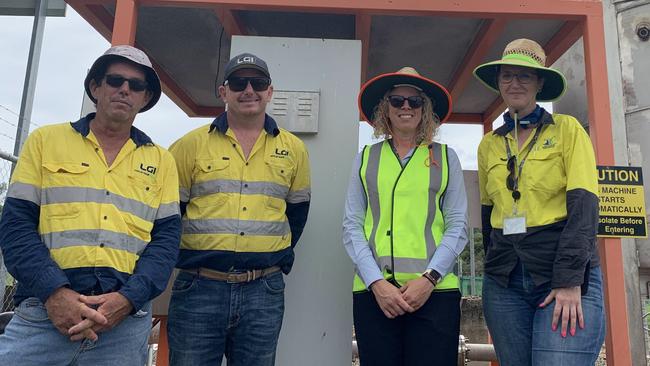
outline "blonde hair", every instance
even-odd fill
[[[440,125],[440,118],[433,110],[433,103],[429,97],[423,92],[417,92],[423,98],[424,102],[422,107],[422,117],[416,131],[415,139],[416,145],[427,144],[433,141],[433,138],[436,134]],[[391,139],[392,135],[391,124],[389,114],[389,105],[388,96],[394,87],[387,91],[382,99],[374,108],[372,122],[373,120],[374,136],[377,138]]]

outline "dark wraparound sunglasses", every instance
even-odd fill
[[[507,161],[507,167],[509,174],[506,179],[506,185],[508,189],[512,191],[512,196],[514,200],[520,200],[521,194],[516,186],[515,171],[517,167],[517,161],[516,156],[511,156]]]
[[[412,96],[406,97],[399,95],[391,95],[387,97],[391,106],[395,108],[400,108],[403,106],[405,101],[408,101],[410,108],[419,108],[423,105],[424,101],[421,96]]]
[[[264,77],[230,77],[225,81],[224,85],[228,85],[229,89],[235,92],[240,92],[246,89],[249,82],[253,90],[258,92],[267,90],[271,83],[271,79]]]
[[[121,87],[127,80],[130,90],[136,92],[141,92],[147,89],[148,83],[145,81],[140,79],[134,78],[129,79],[124,77],[120,75],[110,74],[106,74],[105,79],[107,84],[112,87],[117,88]]]

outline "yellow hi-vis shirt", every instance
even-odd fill
[[[291,217],[288,212],[292,205],[304,207],[299,215],[306,217],[310,196],[310,176],[308,155],[304,143],[288,131],[278,128],[272,118],[266,116],[264,126],[247,159],[233,132],[227,125],[227,113],[223,113],[209,126],[201,127],[192,131],[173,144],[170,149],[175,158],[179,171],[181,206],[187,208],[183,218],[183,232],[178,267],[187,269],[203,267],[221,271],[258,269],[278,265],[287,273],[293,262]]]
[[[598,196],[598,184],[594,153],[589,137],[584,129],[574,117],[561,114],[555,114],[541,122],[543,129],[530,154],[528,146],[533,138],[534,132],[530,134],[522,149],[517,166],[523,157],[526,158],[519,181],[519,189],[521,196],[517,206],[518,212],[525,214],[527,227],[535,227],[554,223],[567,219],[566,192],[576,189],[584,189]],[[508,140],[513,156],[517,150],[513,131],[505,133],[503,129],[498,129],[485,135],[478,148],[478,167],[481,204],[487,206],[493,206],[490,222],[493,228],[503,228],[503,218],[512,215],[513,203],[512,192],[506,187],[506,179],[509,173],[506,165],[507,155],[504,137]]]
[[[35,243],[24,235],[11,239],[14,243],[2,243],[11,250],[13,261],[8,267],[25,270],[27,264],[20,255],[28,250],[37,251],[43,243],[58,267],[63,270],[72,290],[85,293],[119,291],[131,301],[136,310],[163,290],[167,279],[162,273],[172,270],[171,264],[176,258],[180,228],[176,167],[171,154],[154,143],[143,133],[132,126],[131,136],[122,147],[112,164],[108,166],[97,139],[90,129],[90,124],[96,114],[92,113],[76,122],[46,126],[38,129],[31,134],[24,145],[7,194],[8,204],[4,214],[16,220],[16,231],[27,231],[24,226],[33,224],[27,214],[17,215],[25,206],[17,207],[15,203],[31,203],[39,221],[33,220],[42,243]],[[21,283],[25,295],[38,296],[43,302],[64,279],[50,271],[33,280]],[[18,273],[24,279],[32,278],[33,273]],[[153,247],[152,235],[159,235]],[[159,223],[158,234],[152,232]],[[144,254],[147,259],[140,262]]]

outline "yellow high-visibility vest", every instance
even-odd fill
[[[399,158],[393,151],[389,142],[385,141],[364,148],[360,172],[368,204],[365,217],[364,230],[368,243],[385,279],[393,279],[400,285],[417,278],[425,271],[443,237],[445,224],[440,206],[448,184],[448,166],[446,145],[436,144],[418,146],[407,164],[402,168]],[[454,289],[459,287],[458,276],[449,272],[438,284],[434,290]],[[353,291],[364,291],[366,287],[357,273],[354,280]],[[432,149],[433,163],[430,158],[428,149]]]

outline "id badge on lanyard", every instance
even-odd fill
[[[526,158],[523,159],[517,167],[517,158],[512,155],[507,139],[504,136],[509,165],[511,159],[514,158],[514,163],[507,168],[511,171],[511,177],[509,176],[507,180],[508,189],[512,190],[513,202],[512,214],[503,218],[503,234],[506,235],[521,234],[526,233],[527,229],[525,212],[518,211],[517,204],[521,194],[518,189],[519,180]],[[538,127],[529,146],[529,155],[538,138],[541,131],[541,127]]]
[[[516,201],[513,205],[512,215],[505,217],[503,221],[503,234],[506,235],[519,234],[526,233],[526,216],[524,212],[518,212],[517,207]]]

